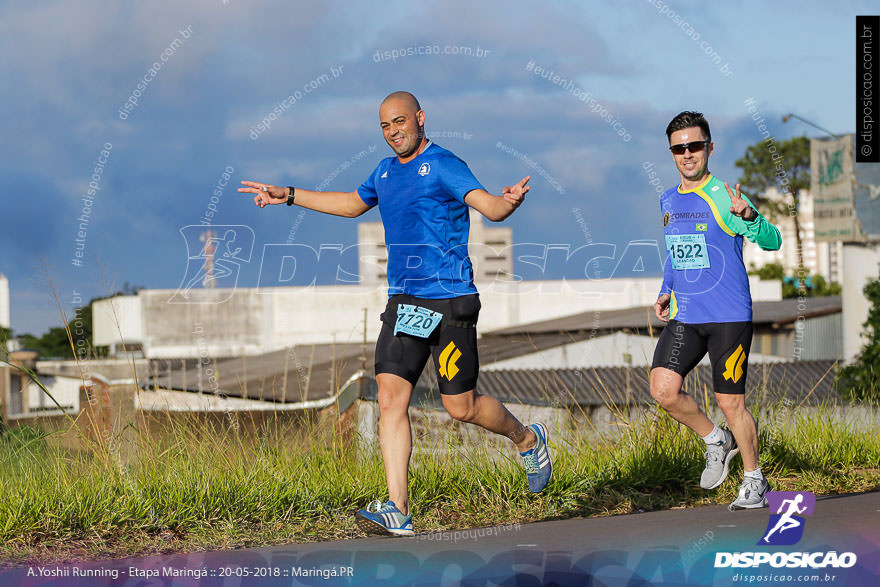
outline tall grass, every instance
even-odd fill
[[[332,539],[359,535],[351,514],[372,499],[385,496],[384,470],[376,447],[360,444],[331,420],[315,417],[288,424],[271,424],[248,433],[195,417],[166,427],[158,437],[135,430],[78,451],[64,450],[51,437],[29,428],[10,429],[0,439],[0,561],[50,560]],[[529,494],[521,464],[488,443],[462,443],[450,433],[443,450],[416,445],[409,489],[417,532],[723,502],[734,499],[740,475],[736,468],[720,490],[705,493],[696,484],[703,466],[703,442],[662,412],[650,411],[646,417],[625,419],[614,436],[579,430],[554,444],[554,478],[542,495]],[[761,466],[776,489],[811,490],[819,494],[880,489],[880,439],[876,426],[859,428],[837,421],[833,405],[812,409],[775,406],[763,411]]]

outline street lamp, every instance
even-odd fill
[[[788,113],[782,117],[782,122],[787,123],[791,118],[795,118],[813,127],[818,129],[827,134],[833,138],[838,138],[838,136],[826,129],[793,113]]]

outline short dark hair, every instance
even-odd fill
[[[702,131],[704,137],[707,141],[711,141],[711,134],[708,123],[702,113],[693,111],[683,111],[674,117],[666,129],[667,140],[671,140],[671,134],[677,131],[693,127],[699,127]]]

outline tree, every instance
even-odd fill
[[[38,351],[41,358],[73,358],[73,354],[66,330],[62,327],[52,327],[39,338],[29,334],[24,334],[18,337],[20,341],[22,348]]]
[[[92,358],[106,352],[106,347],[97,348],[93,345],[92,334],[92,316],[93,304],[98,301],[121,295],[134,295],[145,287],[125,282],[121,290],[106,297],[93,298],[87,304],[75,309],[72,315],[68,317],[67,330],[63,327],[52,327],[39,338],[28,333],[22,334],[17,337],[22,348],[38,351],[42,358],[63,358],[68,359],[77,358],[81,359]],[[0,327],[0,348],[5,349],[5,342],[12,337],[12,330]],[[73,355],[76,348],[77,357]]]
[[[791,216],[794,222],[799,268],[799,278],[803,273],[804,262],[800,220],[800,192],[810,186],[810,144],[807,136],[800,136],[779,143],[764,141],[747,147],[744,156],[736,161],[735,165],[744,171],[739,181],[745,191],[749,192],[749,198],[772,219],[785,215]],[[766,197],[765,192],[771,187],[777,187],[783,196],[782,200],[774,200]],[[804,279],[799,279],[802,286]]]
[[[751,269],[748,273],[751,275],[756,275],[763,280],[782,280],[785,278],[783,265],[779,263],[767,263],[762,268],[755,269],[753,264]]]
[[[822,275],[816,275],[811,278],[813,283],[810,289],[812,297],[823,297],[840,295],[842,291],[842,286],[838,283],[833,281],[828,283]]]
[[[838,387],[842,394],[852,399],[880,400],[880,278],[869,281],[863,288],[863,293],[871,305],[869,310],[867,319],[863,326],[867,341],[851,365],[841,368],[838,372]]]
[[[0,327],[0,359],[7,360],[8,354],[8,342],[12,337],[13,332],[11,329],[1,326]]]

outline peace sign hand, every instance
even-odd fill
[[[753,210],[751,206],[741,197],[741,185],[736,183],[736,193],[734,193],[726,181],[724,185],[728,192],[731,199],[731,203],[730,212],[736,216],[741,217],[743,220],[750,221],[754,220],[757,216],[757,212]]]
[[[246,187],[239,187],[237,192],[256,194],[254,197],[254,204],[262,208],[271,204],[282,204],[287,202],[289,188],[276,186],[269,184],[258,182],[244,180],[240,182]]]

